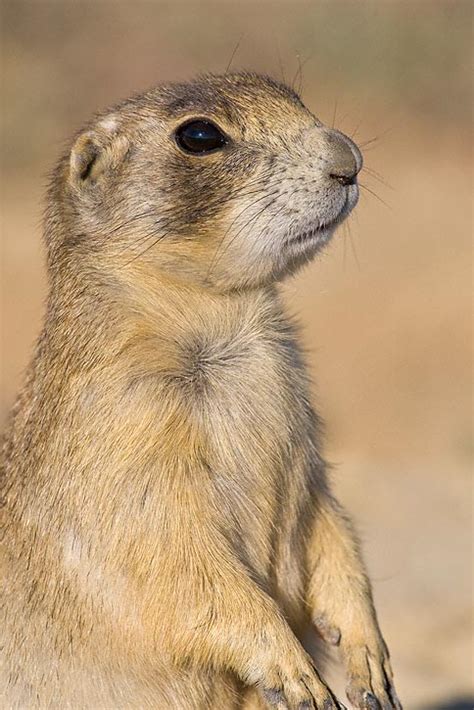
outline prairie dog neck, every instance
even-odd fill
[[[125,309],[130,318],[143,323],[163,334],[168,330],[171,334],[188,332],[193,333],[201,332],[206,333],[212,338],[212,333],[232,328],[244,321],[251,325],[255,321],[262,321],[279,308],[279,299],[277,289],[275,285],[240,291],[221,292],[197,285],[189,284],[156,272],[141,270],[139,278],[133,270],[122,277],[125,296]]]
[[[45,331],[48,343],[52,345],[51,356],[55,358],[55,368],[60,366],[58,348],[63,356],[63,376],[72,371],[75,378],[87,378],[92,369],[105,369],[117,373],[121,380],[134,379],[154,373],[158,376],[162,368],[185,369],[193,351],[202,348],[214,351],[233,342],[236,347],[265,336],[271,330],[282,330],[284,321],[277,287],[273,285],[249,290],[222,293],[176,279],[137,263],[120,269],[105,284],[100,277],[96,288],[91,288],[91,274],[88,279],[89,287],[86,292],[55,289],[55,298],[51,300]]]

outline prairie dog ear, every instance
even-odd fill
[[[82,133],[76,140],[70,153],[70,164],[69,179],[77,187],[93,186],[103,176],[118,169],[125,158],[129,148],[129,142],[127,138],[119,133],[117,120],[113,117],[108,117],[101,120],[94,129]]]

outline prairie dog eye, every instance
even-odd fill
[[[201,154],[212,152],[222,148],[226,145],[227,141],[226,137],[216,125],[209,121],[203,120],[191,120],[178,127],[175,133],[175,138],[177,143],[181,149],[188,153]]]

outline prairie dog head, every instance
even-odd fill
[[[309,259],[327,243],[334,231],[356,204],[358,197],[357,175],[362,165],[361,155],[354,143],[340,132],[326,127],[306,108],[293,90],[268,78],[246,72],[218,76],[208,75],[189,83],[164,85],[128,100],[99,116],[77,137],[66,159],[61,162],[53,184],[50,219],[57,221],[60,213],[67,215],[67,228],[59,242],[80,263],[84,258],[99,269],[135,268],[161,271],[169,277],[223,291],[256,287],[282,277]],[[50,258],[54,259],[59,243],[50,244]]]

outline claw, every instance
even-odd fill
[[[280,704],[285,703],[285,699],[284,694],[282,690],[277,688],[270,688],[266,689],[263,689],[263,694],[266,700],[270,705],[277,706]]]
[[[325,700],[323,706],[323,710],[347,710],[346,706],[342,703],[331,693],[331,697]]]
[[[363,706],[364,710],[382,710],[379,702],[375,696],[371,692],[365,691],[362,697]]]
[[[389,684],[388,693],[393,706],[394,710],[403,710],[401,703],[398,697],[394,687],[392,683]]]
[[[383,665],[383,671],[385,678],[385,689],[388,696],[391,702],[391,707],[387,708],[389,710],[393,707],[394,710],[403,710],[402,706],[395,689],[392,679],[393,676],[388,654]]]

